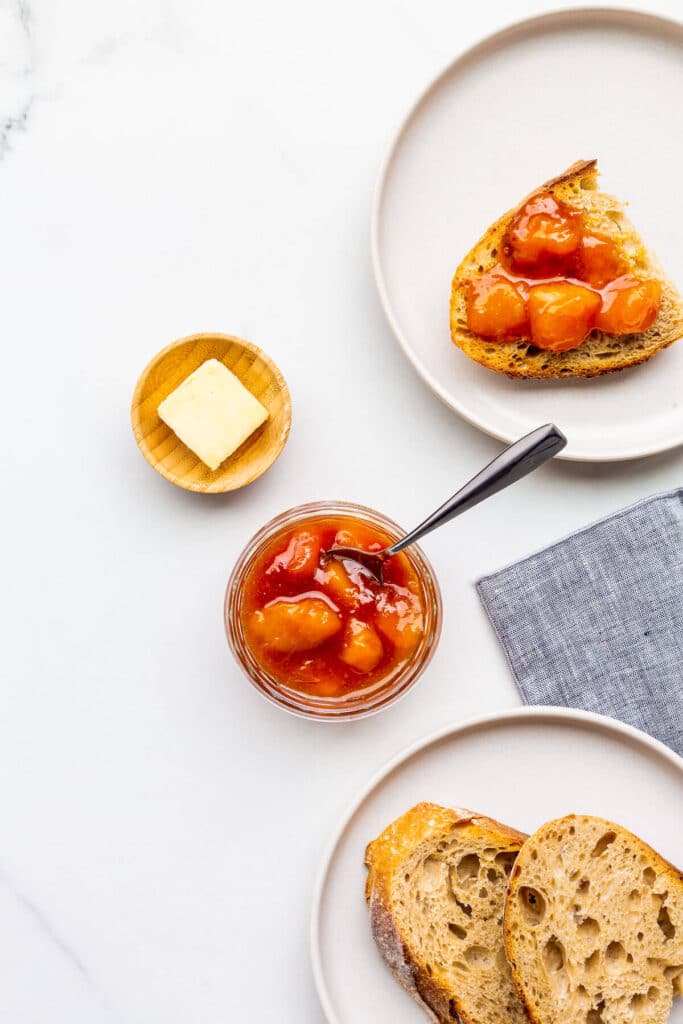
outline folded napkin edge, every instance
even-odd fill
[[[480,587],[478,583],[482,581],[477,581],[476,587],[479,598],[482,605],[491,628],[502,652],[521,698],[525,704],[526,700],[522,681],[516,670],[507,646],[497,626],[495,619],[489,606],[487,594]]]

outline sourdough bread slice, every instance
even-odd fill
[[[488,368],[515,378],[591,377],[642,363],[683,335],[683,300],[655,258],[647,249],[625,214],[623,204],[615,198],[597,190],[597,164],[595,160],[576,162],[562,174],[542,185],[492,225],[457,268],[452,284],[450,308],[450,324],[452,340],[470,358]],[[547,193],[581,211],[588,229],[613,239],[621,251],[630,272],[639,277],[655,277],[662,282],[662,303],[657,319],[645,333],[617,337],[594,330],[579,347],[565,352],[553,352],[536,348],[527,340],[496,342],[481,338],[468,331],[467,308],[467,284],[469,279],[489,270],[497,263],[504,244],[504,236],[513,217],[532,195]]]
[[[515,982],[533,1023],[547,1024],[666,1024],[674,993],[683,993],[683,875],[641,840],[619,826],[599,818],[573,815],[543,825],[524,845],[513,870],[505,912],[505,943]]]
[[[423,802],[395,821],[366,848],[366,864],[369,869],[366,886],[372,933],[380,952],[397,979],[437,1024],[520,1024],[527,1018],[515,990],[503,945],[503,909],[509,874],[525,836],[493,820],[462,810],[454,810]]]

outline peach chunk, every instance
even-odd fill
[[[368,551],[377,551],[389,545],[391,541],[389,537],[380,530],[354,522],[351,526],[342,528],[337,531],[334,541],[334,546],[353,547]]]
[[[622,270],[622,258],[619,250],[615,243],[610,239],[597,234],[584,235],[579,248],[578,263],[578,277],[596,288],[602,288],[621,274]]]
[[[324,568],[316,570],[315,580],[337,604],[352,610],[356,609],[363,600],[364,592],[351,578],[343,564],[336,559],[330,558]]]
[[[343,688],[340,682],[333,678],[325,678],[317,681],[315,685],[311,687],[312,691],[319,697],[339,697],[343,692]]]
[[[312,574],[318,564],[320,553],[321,543],[320,538],[307,531],[302,531],[291,537],[285,550],[276,556],[267,571],[269,574],[283,570],[296,576]]]
[[[581,216],[579,212],[558,201],[549,193],[533,195],[516,214],[512,221],[506,237],[506,245],[509,249],[513,264],[518,267],[547,271],[549,262],[556,269],[568,262],[578,248],[581,237]]]
[[[402,587],[388,588],[388,593],[379,606],[375,621],[377,628],[384,637],[392,643],[398,652],[406,656],[417,646],[424,629],[423,618],[419,601],[411,591]]]
[[[590,289],[565,281],[560,281],[533,287],[529,291],[528,306],[533,344],[541,349],[558,352],[563,352],[579,346],[585,340],[595,323],[596,316],[601,307],[601,296]]]
[[[528,331],[527,313],[524,298],[513,282],[494,274],[487,274],[469,281],[467,297],[467,314],[469,330],[476,335],[493,340],[503,341],[522,336]]]
[[[380,638],[372,626],[356,618],[350,618],[346,625],[343,638],[343,645],[339,657],[347,664],[358,672],[367,673],[373,670],[380,661],[383,655],[383,646]]]
[[[309,650],[319,646],[342,629],[342,619],[324,600],[317,598],[304,598],[299,600],[277,599],[254,613],[252,619],[252,635],[265,648],[273,652],[292,653]]]
[[[603,305],[596,319],[596,327],[605,332],[619,336],[626,334],[645,332],[654,323],[661,305],[661,283],[654,279],[637,279],[627,274],[609,283],[604,293]]]
[[[393,568],[396,571],[400,571],[402,578],[402,582],[413,594],[418,595],[420,591],[420,585],[414,568],[408,556],[404,551],[392,556],[385,564],[385,569]]]

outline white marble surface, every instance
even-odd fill
[[[442,582],[447,630],[425,682],[395,709],[360,723],[328,728],[290,718],[261,700],[240,677],[224,642],[220,609],[227,575],[241,546],[263,521],[289,505],[324,496],[362,500],[411,525],[495,453],[499,445],[453,417],[412,373],[383,321],[369,270],[368,225],[372,187],[389,136],[418,90],[457,52],[493,28],[544,8],[536,2],[457,4],[449,0],[349,0],[348,4],[155,0],[0,0],[0,178],[4,453],[0,750],[0,1021],[10,1024],[210,1024],[271,1018],[290,1024],[322,1024],[306,956],[309,898],[318,857],[337,818],[364,779],[400,747],[448,721],[518,703],[516,692],[475,597],[473,578],[621,505],[683,480],[683,451],[619,467],[556,464],[425,542]],[[239,495],[207,500],[176,490],[151,471],[134,446],[127,408],[136,376],[151,355],[174,337],[211,328],[243,335],[271,351],[290,381],[295,411],[293,434],[281,460],[263,479]],[[652,10],[680,15],[681,3],[660,1]]]

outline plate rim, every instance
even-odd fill
[[[397,125],[381,162],[372,197],[370,223],[370,251],[373,277],[382,310],[399,347],[417,374],[434,394],[450,409],[481,432],[507,443],[512,443],[518,437],[504,432],[464,406],[462,402],[454,398],[417,356],[401,328],[391,305],[382,266],[379,237],[382,206],[391,166],[405,133],[424,102],[458,66],[475,56],[478,51],[497,46],[516,34],[534,32],[557,21],[563,27],[577,19],[606,20],[617,26],[621,23],[633,27],[646,22],[662,31],[672,27],[679,35],[683,30],[683,20],[636,8],[593,6],[581,6],[573,8],[557,8],[539,15],[506,23],[501,28],[479,38],[449,61],[419,93]],[[654,447],[634,448],[609,454],[594,448],[582,453],[573,453],[571,442],[556,458],[569,461],[592,463],[625,462],[670,451],[683,445],[683,429],[679,439],[661,443]]]
[[[309,954],[315,986],[321,1007],[328,1024],[341,1024],[331,1001],[325,980],[320,946],[321,906],[327,879],[335,852],[353,817],[372,791],[403,763],[421,751],[446,738],[506,721],[531,722],[545,718],[593,727],[628,739],[665,758],[683,775],[683,758],[662,742],[637,728],[613,718],[586,710],[546,705],[531,705],[504,709],[453,722],[432,732],[409,744],[382,765],[357,792],[342,814],[325,846],[315,875],[309,920]]]

